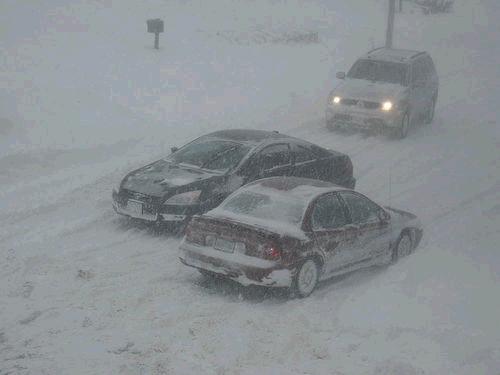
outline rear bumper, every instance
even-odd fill
[[[183,241],[180,246],[181,253],[180,260],[184,265],[212,272],[231,279],[243,285],[257,285],[271,287],[290,287],[292,282],[292,274],[290,270],[282,267],[276,263],[271,261],[256,258],[237,253],[226,253],[209,247],[196,245]]]
[[[395,109],[393,111],[385,112],[379,110],[360,109],[358,108],[350,110],[348,106],[328,106],[326,110],[326,120],[328,126],[356,128],[366,130],[378,130],[393,129],[401,126],[404,113],[401,112]]]

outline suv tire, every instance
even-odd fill
[[[400,125],[401,126],[396,129],[395,130],[395,134],[396,138],[401,139],[405,139],[408,134],[411,122],[410,119],[410,113],[406,112],[404,115]]]
[[[436,101],[436,96],[434,96],[426,114],[425,121],[426,124],[431,124],[434,118]]]

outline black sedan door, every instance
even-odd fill
[[[292,156],[294,167],[293,172],[293,176],[307,178],[318,179],[319,177],[317,166],[317,156],[307,147],[303,145],[295,144],[291,144],[291,148]]]
[[[275,144],[264,147],[256,156],[257,161],[260,172],[258,177],[261,178],[276,176],[288,176],[292,174],[293,170],[289,144],[285,143],[278,143],[280,144]]]

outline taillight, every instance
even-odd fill
[[[261,253],[263,258],[269,260],[278,260],[280,259],[282,255],[282,251],[278,244],[273,242],[265,245],[261,247]]]
[[[204,245],[204,236],[191,227],[191,225],[188,225],[185,231],[185,237],[187,242],[195,243],[199,245]]]

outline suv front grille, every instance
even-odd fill
[[[379,109],[381,106],[382,105],[378,102],[367,101],[363,101],[363,104],[364,108],[369,109]]]
[[[358,104],[358,100],[354,99],[350,99],[344,98],[342,99],[341,100],[341,104],[349,106],[354,106]]]
[[[355,106],[366,109],[377,109],[381,108],[381,103],[377,102],[361,100],[348,98],[343,98],[341,99],[341,103],[342,105],[351,106]]]

